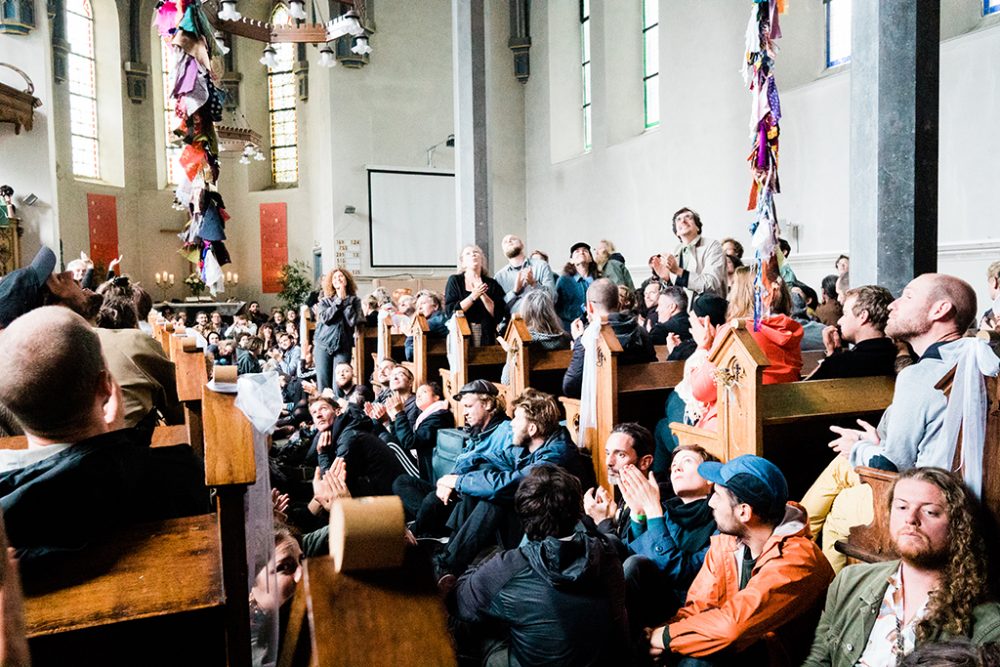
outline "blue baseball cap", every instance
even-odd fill
[[[743,455],[733,459],[726,463],[712,462],[702,462],[698,468],[698,474],[706,480],[729,489],[738,500],[775,514],[786,505],[788,498],[788,491],[786,479],[778,467],[766,459],[753,455]]]

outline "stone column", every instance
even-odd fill
[[[877,283],[898,295],[907,282],[918,274],[936,271],[937,259],[940,3],[905,0],[854,0],[852,10],[850,181],[850,245],[852,286]]]
[[[452,0],[455,145],[457,247],[475,243],[481,247],[490,266],[494,264],[490,246],[492,228],[487,187],[487,149],[485,65],[485,32],[483,3],[478,0]]]

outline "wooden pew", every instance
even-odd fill
[[[354,346],[352,350],[352,365],[354,369],[355,382],[359,384],[370,384],[370,379],[375,367],[374,356],[377,349],[377,329],[359,322],[355,329],[354,340]]]
[[[373,351],[377,354],[378,346],[380,340],[385,354],[388,357],[399,363],[403,362],[405,358],[404,346],[405,344],[406,333],[400,331],[393,323],[390,317],[380,318],[377,329],[376,347]]]
[[[175,333],[170,335],[168,355],[175,366],[178,398],[183,407],[187,434],[187,441],[199,456],[204,456],[204,442],[202,408],[202,396],[203,388],[208,380],[206,351],[197,347],[195,337],[186,333]]]
[[[461,428],[464,424],[464,415],[457,402],[452,399],[453,395],[476,376],[491,375],[495,377],[483,379],[499,380],[501,373],[500,369],[506,362],[507,356],[501,345],[493,345],[478,347],[473,346],[471,330],[462,310],[456,310],[455,315],[455,325],[457,329],[457,335],[453,342],[454,348],[455,368],[440,368],[443,391],[455,415],[456,427]],[[482,371],[488,367],[494,367],[489,371],[496,371],[491,373]],[[475,371],[470,370],[475,366]]]
[[[217,492],[216,513],[135,525],[117,533],[112,540],[93,546],[80,553],[71,572],[54,573],[63,585],[27,587],[25,602],[26,627],[36,664],[80,664],[80,655],[101,655],[102,664],[120,664],[125,655],[137,663],[249,666],[251,662],[246,545],[243,500],[247,486],[256,480],[250,424],[234,405],[235,396],[206,391],[204,400],[206,424],[206,483]],[[183,433],[178,427],[159,427],[154,433],[154,443],[166,445]],[[164,635],[185,637],[183,642],[161,642]]]
[[[718,429],[713,431],[677,423],[670,425],[680,444],[698,444],[725,461],[743,454],[753,454],[770,459],[785,471],[792,497],[798,497],[830,461],[828,425],[853,426],[857,417],[875,423],[892,400],[894,377],[878,377],[826,380],[768,385],[762,383],[764,369],[771,364],[751,336],[743,321],[736,321],[709,357],[717,365]]]
[[[897,474],[868,467],[860,467],[855,469],[862,481],[872,487],[874,515],[872,524],[852,527],[847,541],[840,540],[835,546],[838,551],[848,556],[849,562],[875,562],[897,557],[891,545],[888,522],[888,502]],[[996,538],[996,530],[1000,525],[1000,451],[1000,383],[997,378],[986,377],[987,415],[984,449],[982,501],[990,525],[984,527],[988,543]],[[936,386],[949,395],[955,372],[953,368]],[[961,461],[962,435],[960,432],[951,470],[959,470]],[[988,332],[981,332],[977,337],[993,344]]]
[[[447,337],[431,337],[427,335],[429,328],[425,317],[417,313],[412,320],[409,333],[413,338],[413,354],[412,371],[414,375],[414,390],[421,385],[426,384],[430,378],[438,377],[440,369],[447,364]]]

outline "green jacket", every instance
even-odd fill
[[[875,622],[888,584],[888,579],[899,566],[898,559],[881,563],[856,565],[845,568],[833,581],[828,591],[825,608],[817,628],[812,648],[803,666],[853,667],[862,655]],[[1000,640],[1000,604],[989,602],[978,605],[973,611],[972,642],[979,645]]]

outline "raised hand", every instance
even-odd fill
[[[606,519],[613,518],[617,511],[617,504],[612,500],[603,487],[598,487],[596,490],[592,488],[587,491],[584,496],[584,505],[585,513],[598,523]]]
[[[829,356],[842,347],[842,343],[839,328],[836,326],[828,326],[823,329],[822,336],[826,355]]]
[[[645,477],[637,467],[628,464],[621,473],[621,486],[623,490],[628,486],[630,495],[636,504],[642,507],[641,511],[647,518],[653,518],[663,516],[663,511],[660,502],[660,493],[659,486],[652,472]]]
[[[684,271],[681,268],[678,260],[673,254],[669,254],[666,259],[665,266],[667,270],[670,274],[679,275]]]
[[[321,453],[326,451],[331,446],[332,442],[332,435],[330,431],[320,432],[319,437],[317,444],[317,452]]]
[[[283,494],[277,489],[272,489],[271,494],[274,515],[284,521],[287,521],[287,509],[289,505],[290,499],[287,494]]]

